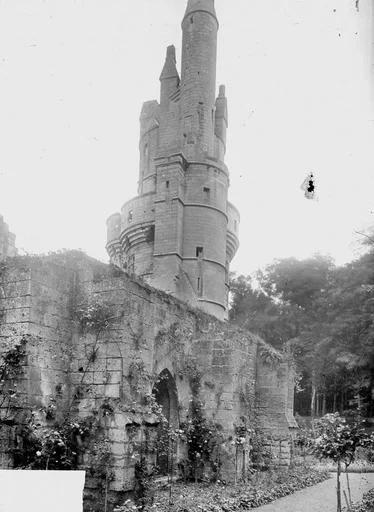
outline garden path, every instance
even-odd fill
[[[291,495],[280,499],[267,505],[256,508],[256,512],[336,512],[336,473],[333,473],[330,479],[314,486],[306,488]],[[350,473],[349,476],[352,498],[354,502],[360,501],[364,493],[374,488],[374,473],[368,473],[362,474],[356,473]],[[345,474],[343,474],[341,480],[343,490],[347,491]],[[342,506],[346,505],[343,494],[342,495]]]

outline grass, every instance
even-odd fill
[[[374,473],[374,463],[363,460],[359,460],[352,463],[348,468],[348,473]],[[319,470],[323,470],[331,472],[337,472],[337,465],[332,462],[319,462],[314,465],[314,467]],[[345,471],[345,469],[342,470]]]

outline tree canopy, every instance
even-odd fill
[[[374,366],[374,250],[370,249],[368,253],[353,262],[341,267],[335,266],[332,258],[319,255],[303,260],[291,258],[276,261],[252,277],[233,275],[231,281],[231,320],[263,337],[275,347],[281,349],[287,345],[292,348],[298,369],[301,375],[301,389],[296,401],[296,408],[303,414],[342,410],[354,405],[366,408],[368,413],[373,414]]]

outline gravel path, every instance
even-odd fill
[[[280,499],[272,503],[255,509],[257,512],[336,512],[336,474],[333,473],[330,479],[314,486],[306,488],[291,495]],[[351,473],[349,476],[352,498],[354,502],[358,501],[362,498],[363,494],[374,487],[374,473],[361,474]],[[347,493],[345,473],[341,478],[342,487]],[[345,501],[342,493],[342,506],[345,506]]]

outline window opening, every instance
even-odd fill
[[[155,226],[153,225],[149,227],[146,236],[146,241],[150,243],[154,242],[155,238]]]
[[[198,258],[202,258],[203,256],[203,247],[196,247],[196,257]]]
[[[135,255],[131,255],[129,258],[128,265],[128,270],[130,274],[134,273],[135,271]]]
[[[128,215],[128,221],[129,223],[132,222],[133,218],[133,211],[131,210],[129,210]]]
[[[203,286],[202,279],[203,278],[199,277],[197,279],[197,288],[198,296],[200,296],[201,298],[203,291]]]
[[[167,180],[166,183],[166,187],[168,190],[169,187],[169,183],[170,185],[169,180]]]

